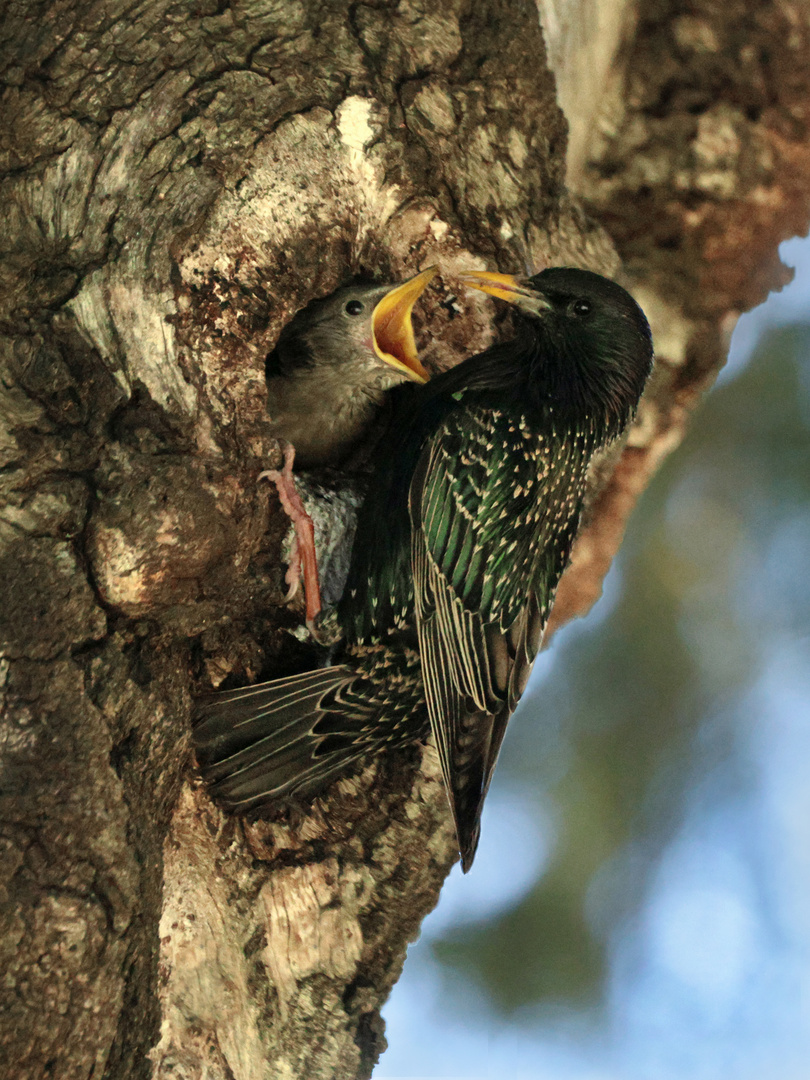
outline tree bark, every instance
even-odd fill
[[[267,432],[264,360],[286,320],[304,304],[361,272],[393,281],[437,261],[445,281],[423,304],[427,360],[445,367],[489,342],[493,307],[481,296],[453,297],[456,270],[574,262],[624,279],[648,311],[657,341],[658,367],[626,449],[596,497],[553,615],[556,626],[593,604],[634,502],[718,370],[735,316],[785,279],[775,245],[808,226],[810,14],[801,0],[760,5],[630,2],[604,17],[594,0],[541,4],[548,54],[536,6],[522,0],[323,2],[308,0],[179,3],[22,2],[2,9],[0,384],[2,778],[1,782],[2,1054],[19,1077],[367,1078],[385,1044],[379,1010],[455,856],[446,803],[432,747],[373,762],[308,806],[249,822],[222,813],[195,777],[188,738],[192,695],[226,679],[270,677],[303,657],[290,635],[301,615],[283,607],[283,515],[256,475],[281,459]],[[567,188],[566,131],[551,66],[571,125]],[[326,525],[340,532],[340,509],[325,512]]]

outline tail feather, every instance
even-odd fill
[[[354,706],[345,717],[340,710],[342,694],[358,677],[352,668],[342,666],[322,669],[254,686],[208,696],[199,703],[193,737],[197,758],[202,775],[211,785],[215,795],[231,806],[245,809],[290,795],[312,795],[327,785],[355,760],[369,753],[369,741],[362,737],[374,711],[371,707],[366,715]]]

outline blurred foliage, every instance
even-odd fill
[[[797,324],[766,331],[744,371],[709,394],[681,448],[668,460],[644,497],[632,521],[611,586],[619,595],[606,617],[597,609],[589,624],[565,629],[554,644],[557,654],[550,675],[531,689],[509,731],[494,783],[515,786],[551,801],[557,826],[553,854],[538,881],[516,906],[492,919],[460,927],[433,944],[447,975],[446,992],[451,999],[454,985],[479,986],[503,1016],[539,1003],[599,1004],[604,993],[609,936],[622,920],[639,913],[660,852],[679,826],[686,797],[715,765],[732,757],[740,704],[781,635],[810,635],[810,325]]]

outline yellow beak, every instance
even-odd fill
[[[396,369],[405,372],[411,380],[421,383],[428,382],[429,374],[420,362],[416,347],[411,317],[414,305],[437,272],[437,266],[425,270],[393,289],[380,300],[372,313],[372,338],[375,351],[378,357]]]
[[[519,296],[528,296],[534,297],[538,295],[519,279],[511,275],[494,272],[484,272],[475,271],[460,274],[459,278],[464,284],[514,304]]]

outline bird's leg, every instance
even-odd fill
[[[293,473],[295,450],[291,443],[283,443],[284,464],[282,470],[268,470],[261,473],[257,479],[267,479],[275,484],[281,505],[294,525],[295,539],[286,577],[289,590],[285,601],[291,600],[297,592],[302,571],[306,602],[306,623],[311,633],[317,638],[315,621],[321,610],[321,602],[317,561],[314,539],[314,525],[296,489]]]

